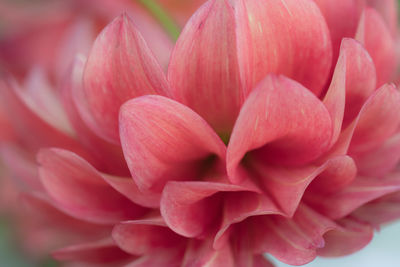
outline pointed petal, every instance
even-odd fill
[[[281,216],[269,216],[255,217],[253,222],[251,231],[253,235],[255,244],[259,252],[266,252],[272,255],[282,262],[292,265],[303,265],[313,260],[317,255],[317,249],[324,247],[324,240],[323,235],[327,232],[336,228],[336,224],[332,221],[324,217],[305,205],[300,205],[293,218],[285,218]]]
[[[332,42],[333,50],[333,62],[337,62],[336,61],[338,57],[341,44],[343,38],[348,37],[354,38],[357,29],[358,23],[365,5],[363,0],[338,0],[334,1],[328,0],[312,0],[317,4],[321,11],[327,23],[329,30]]]
[[[126,14],[122,15],[109,24],[97,38],[91,51],[84,72],[84,88],[91,114],[96,124],[92,123],[89,125],[97,134],[106,139],[118,143],[119,141],[118,128],[118,114],[120,106],[126,101],[135,97],[146,94],[168,94],[168,85],[164,74],[142,37]]]
[[[171,58],[168,72],[168,76],[175,99],[191,108],[201,116],[219,133],[228,134],[232,128],[244,98],[240,82],[237,55],[234,10],[227,1],[214,1],[208,2],[198,10],[188,23],[181,34]]]
[[[220,196],[215,193],[222,192],[228,192],[245,190],[241,186],[220,183],[193,181],[177,182],[171,181],[164,188],[160,206],[161,213],[167,224],[171,229],[181,235],[188,237],[195,237],[210,231],[210,228],[215,227],[214,223],[218,220],[218,215],[221,209],[221,203]]]
[[[243,106],[235,125],[229,144],[227,154],[227,168],[230,180],[237,183],[240,179],[237,173],[237,166],[247,152],[254,150],[254,156],[263,160],[282,165],[295,165],[304,164],[315,159],[328,149],[330,143],[332,131],[332,125],[329,113],[321,101],[310,92],[299,84],[282,76],[269,75],[251,94]]]
[[[396,55],[396,48],[393,37],[384,21],[378,12],[371,8],[366,8],[361,18],[356,35],[356,39],[362,43],[370,54],[375,64],[377,73],[377,86],[381,86],[385,83],[390,82],[394,79],[394,75],[396,71],[397,58]]]
[[[152,254],[157,253],[158,250],[172,250],[170,251],[179,250],[184,244],[184,238],[171,231],[168,227],[152,224],[146,221],[131,221],[123,222],[115,226],[112,233],[112,237],[121,249],[131,254],[135,255]]]
[[[246,86],[247,93],[269,73],[283,74],[299,82],[319,96],[325,84],[331,67],[332,51],[328,28],[320,11],[313,1],[301,0],[269,1],[265,0],[235,0],[235,6],[237,25],[237,39],[242,78]]]
[[[327,257],[335,257],[348,255],[357,251],[363,248],[372,240],[373,234],[373,229],[367,224],[359,222],[350,218],[346,218],[337,222],[340,227],[331,231],[327,232],[324,236],[325,242],[325,246],[317,251],[319,255]]]
[[[83,94],[82,81],[83,71],[85,60],[83,57],[77,57],[67,76],[62,83],[61,90],[64,107],[79,140],[93,155],[96,159],[96,163],[95,167],[104,172],[117,175],[129,175],[129,171],[123,156],[121,147],[105,141],[97,135],[90,129],[82,118],[81,114],[88,114],[84,107],[79,99],[79,94]]]
[[[116,246],[111,239],[108,239],[95,242],[76,245],[63,248],[53,252],[52,256],[58,260],[65,261],[74,261],[92,263],[100,263],[104,264],[109,263],[118,263],[125,262],[133,256],[126,253]]]
[[[188,180],[197,179],[203,166],[200,161],[216,154],[221,159],[225,159],[225,146],[222,141],[205,121],[194,112],[182,104],[161,96],[143,96],[127,102],[121,109],[120,116],[120,130],[122,147],[133,178],[141,191],[150,190],[160,193],[167,180]]]
[[[39,152],[38,157],[38,161],[41,165],[39,169],[39,175],[44,186],[51,197],[70,215],[90,222],[105,224],[111,224],[120,221],[134,218],[143,214],[147,210],[134,204],[116,191],[106,183],[95,169],[80,157],[73,153],[65,150],[55,149],[44,149]]]
[[[305,201],[320,213],[330,218],[335,219],[343,218],[358,208],[366,203],[383,196],[400,190],[400,175],[396,173],[383,178],[358,177],[348,186],[343,189],[331,194],[319,194],[315,191],[314,194],[310,194],[305,197]]]
[[[361,109],[354,133],[352,139],[349,150],[350,155],[365,152],[382,144],[388,138],[393,135],[398,128],[400,123],[400,103],[400,94],[394,85],[385,85],[373,93]]]

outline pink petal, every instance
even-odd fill
[[[172,180],[188,180],[197,179],[205,167],[202,161],[216,154],[220,159],[225,159],[225,146],[222,141],[205,121],[194,112],[182,104],[161,96],[143,96],[130,101],[122,106],[120,114],[120,130],[122,147],[133,178],[140,190],[160,192],[167,181]]]
[[[375,64],[377,73],[377,85],[380,86],[385,83],[390,82],[394,79],[394,75],[396,71],[397,60],[394,40],[385,22],[377,11],[371,8],[366,8],[364,11],[357,30],[356,39],[363,43],[367,50],[370,54]]]
[[[208,242],[204,240],[200,240],[192,239],[190,244],[187,250],[183,260],[182,267],[218,267],[222,266],[227,267],[235,267],[234,256],[232,253],[230,246],[226,246],[217,251],[212,248],[212,242]]]
[[[397,173],[383,178],[358,177],[348,186],[332,194],[320,194],[316,193],[305,196],[305,201],[315,209],[329,218],[336,219],[343,218],[361,206],[368,202],[386,195],[400,190],[400,175]]]
[[[396,134],[389,139],[385,141],[383,145],[374,150],[364,154],[359,155],[354,157],[358,168],[359,174],[368,176],[379,177],[383,177],[395,168],[398,164],[400,160],[400,134]]]
[[[328,0],[312,0],[317,4],[321,11],[327,23],[329,30],[332,42],[333,50],[333,62],[337,62],[336,61],[339,55],[339,52],[342,40],[345,37],[354,37],[356,32],[358,23],[365,5],[363,0],[338,0],[334,1]]]
[[[82,80],[84,64],[84,59],[81,57],[77,57],[69,73],[62,83],[61,88],[63,103],[69,119],[74,127],[78,139],[91,153],[96,160],[96,165],[94,166],[101,171],[117,175],[128,175],[129,173],[122,151],[121,147],[105,141],[99,137],[90,129],[88,127],[81,115],[89,114],[85,109],[85,105],[80,98],[83,91],[82,84]]]
[[[95,122],[89,125],[97,134],[106,139],[118,143],[119,141],[118,128],[118,114],[120,106],[126,101],[138,96],[148,94],[166,94],[168,91],[168,85],[161,68],[143,39],[127,15],[122,15],[109,24],[97,38],[91,51],[84,72],[84,88],[91,113]]]
[[[227,184],[211,182],[191,181],[179,182],[170,181],[164,188],[160,206],[161,213],[167,224],[171,229],[181,235],[188,237],[194,237],[199,236],[208,232],[214,227],[213,223],[218,222],[218,215],[221,209],[221,204],[220,196],[215,193],[222,192],[228,192],[245,190],[243,187]]]
[[[230,133],[244,98],[244,93],[241,89],[237,56],[234,10],[227,1],[214,1],[208,2],[195,13],[182,32],[172,55],[168,72],[168,76],[175,99],[191,108],[201,116],[219,133],[226,135]]]
[[[237,183],[240,179],[237,173],[237,166],[246,153],[256,149],[253,156],[262,160],[283,165],[298,165],[307,163],[315,159],[328,149],[330,143],[332,131],[332,125],[329,113],[320,100],[299,84],[282,76],[269,75],[251,94],[243,106],[232,133],[227,153],[227,168],[230,180]]]
[[[100,263],[104,264],[111,263],[123,263],[128,261],[132,256],[126,253],[116,246],[112,240],[106,239],[107,240],[96,241],[98,242],[87,243],[66,247],[62,249],[57,250],[52,253],[53,257],[58,260],[67,261],[74,261],[92,263]]]
[[[317,249],[324,247],[324,240],[323,235],[330,230],[337,228],[335,223],[319,214],[305,205],[300,205],[293,218],[285,218],[281,216],[269,216],[255,217],[249,229],[253,236],[254,244],[258,248],[259,252],[266,252],[272,255],[282,262],[292,265],[300,265],[305,264],[313,260],[317,254]]]
[[[392,34],[392,36],[397,36],[398,34],[398,17],[397,12],[398,8],[398,4],[396,0],[367,0],[367,4],[377,10],[385,21]]]
[[[112,237],[121,249],[131,254],[135,255],[150,254],[157,255],[158,251],[164,250],[168,250],[172,253],[183,248],[185,239],[171,231],[168,227],[155,224],[151,222],[138,220],[139,221],[130,221],[121,223],[115,226],[113,230]]]
[[[375,148],[383,143],[388,138],[393,135],[398,128],[400,123],[400,116],[397,115],[400,113],[400,94],[394,85],[385,85],[373,93],[361,109],[354,133],[352,139],[349,150],[350,155],[354,154],[358,154],[369,150]]]
[[[371,240],[373,236],[373,229],[367,224],[354,220],[350,218],[346,218],[339,221],[338,224],[342,226],[332,231],[327,232],[324,236],[325,242],[325,247],[318,249],[318,255],[329,257],[335,257],[348,255],[357,251],[365,247]]]
[[[134,204],[107,184],[96,170],[84,160],[73,153],[65,150],[55,149],[46,149],[40,151],[38,155],[38,160],[41,166],[39,168],[39,175],[44,186],[49,194],[63,209],[66,212],[72,216],[91,222],[105,224],[111,224],[120,221],[135,218],[142,215],[147,210]]]
[[[270,1],[266,0],[235,0],[235,5],[237,28],[237,39],[242,78],[246,86],[247,93],[269,73],[282,74],[298,81],[317,95],[319,95],[327,80],[332,61],[332,51],[328,28],[322,15],[315,3],[311,1],[301,0]]]
[[[131,177],[120,177],[107,175],[103,175],[103,179],[112,187],[117,191],[129,199],[133,202],[141,206],[151,208],[158,208],[160,204],[161,193],[144,192],[140,191],[138,187]]]
[[[290,217],[294,214],[300,202],[307,187],[314,181],[313,186],[310,190],[316,190],[321,194],[343,187],[352,181],[356,177],[357,170],[353,160],[347,156],[339,156],[329,160],[321,166],[315,166],[311,165],[302,167],[292,168],[271,167],[266,165],[262,166],[262,164],[252,165],[254,169],[259,175],[259,183],[278,205],[284,214]]]

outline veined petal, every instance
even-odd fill
[[[378,12],[371,8],[365,8],[365,9],[361,18],[356,35],[356,39],[362,43],[370,54],[375,64],[377,75],[377,87],[393,80],[396,69],[397,59],[395,42],[387,26]]]
[[[97,38],[91,51],[84,72],[84,89],[91,114],[93,116],[94,124],[91,120],[87,122],[92,129],[103,138],[117,143],[119,142],[118,125],[118,113],[121,105],[126,101],[135,97],[147,94],[168,94],[168,85],[164,73],[140,34],[135,27],[127,15],[121,15],[108,25]]]
[[[39,171],[39,175],[44,186],[49,194],[58,204],[63,210],[72,216],[91,222],[105,224],[110,224],[124,220],[132,219],[142,215],[147,210],[142,207],[136,205],[108,185],[91,165],[75,154],[66,150],[54,149],[43,149],[38,153]]]
[[[168,76],[175,99],[191,108],[206,120],[218,133],[229,134],[232,128],[244,98],[244,93],[240,84],[239,70],[237,54],[234,11],[231,5],[225,0],[219,1],[211,0],[202,6],[189,21],[178,40],[169,65]]]
[[[400,123],[400,103],[400,94],[394,85],[384,85],[372,94],[361,109],[351,141],[349,149],[350,155],[355,154],[355,155],[375,148],[383,143],[388,138],[393,135],[398,128]]]
[[[135,221],[129,221],[123,222],[115,226],[112,233],[113,238],[120,248],[129,253],[134,255],[153,254],[158,253],[157,250],[166,249],[171,251],[171,252],[182,249],[184,244],[185,239],[172,231],[165,225],[161,225],[156,222],[154,222],[147,220],[139,220]]]
[[[333,257],[344,256],[355,252],[363,248],[372,240],[373,234],[373,228],[368,224],[357,221],[350,218],[344,218],[336,223],[340,226],[335,229],[326,233],[324,236],[325,242],[325,247],[318,249],[318,255],[329,257]]]
[[[161,96],[144,96],[131,100],[122,106],[120,114],[120,129],[122,148],[133,178],[140,190],[160,192],[168,180],[190,180],[197,179],[204,167],[202,160],[216,154],[221,160],[225,159],[226,148],[222,141],[205,121],[193,111],[182,104]]]
[[[241,75],[247,94],[269,73],[283,74],[299,82],[319,96],[328,78],[332,62],[332,48],[328,29],[324,19],[316,4],[311,1],[303,0],[273,0],[235,0],[235,7],[237,27],[237,37],[239,61],[241,68]]]
[[[228,147],[227,156],[227,171],[232,182],[237,182],[241,180],[237,172],[238,165],[247,152],[254,150],[251,155],[265,161],[283,165],[298,165],[307,163],[315,159],[327,150],[330,144],[332,132],[332,125],[329,113],[321,101],[305,88],[293,81],[282,76],[269,75],[251,94],[243,106],[235,125]]]
[[[128,261],[132,256],[123,251],[110,239],[106,239],[95,242],[87,243],[66,247],[62,249],[57,250],[52,253],[53,257],[59,260],[68,261],[73,261],[91,263],[100,263],[104,264],[109,263],[123,263]]]

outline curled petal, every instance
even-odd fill
[[[356,35],[356,39],[362,43],[363,43],[367,50],[370,54],[375,64],[377,73],[377,86],[380,86],[387,82],[391,82],[395,73],[397,61],[396,52],[396,48],[394,40],[386,24],[378,12],[371,8],[366,8],[361,18]]]
[[[53,252],[52,256],[58,260],[67,261],[73,261],[91,263],[96,263],[107,264],[114,263],[114,264],[127,262],[132,256],[123,251],[118,247],[115,244],[111,239],[109,239],[98,241],[97,242],[87,243],[66,247]]]
[[[313,1],[300,0],[271,1],[267,0],[234,0],[237,26],[237,37],[241,75],[246,87],[247,94],[269,73],[282,74],[298,81],[317,95],[321,93],[328,77],[331,66],[332,47],[328,28],[320,11]]]
[[[123,105],[120,114],[120,130],[122,147],[131,173],[140,190],[160,192],[167,181],[172,180],[188,180],[197,179],[199,174],[204,167],[201,161],[213,155],[215,155],[224,160],[226,148],[222,141],[205,121],[189,108],[177,102],[161,96],[144,96],[132,100]]]
[[[106,139],[117,143],[119,142],[118,127],[118,114],[120,107],[125,101],[138,96],[148,94],[168,94],[168,85],[164,73],[140,34],[131,21],[126,15],[121,15],[108,25],[97,38],[89,55],[84,72],[84,89],[91,114],[93,120],[88,121],[89,125],[97,134]]]
[[[198,10],[188,23],[181,34],[171,58],[171,62],[169,66],[168,75],[175,99],[191,108],[204,118],[219,133],[228,134],[232,128],[244,98],[244,94],[241,88],[237,55],[234,10],[227,1],[212,1],[208,2]]]
[[[284,165],[298,165],[307,163],[315,159],[329,148],[332,132],[332,125],[329,113],[321,101],[305,88],[293,81],[282,76],[269,75],[251,94],[243,106],[235,125],[229,144],[227,154],[227,169],[230,180],[237,183],[241,179],[237,172],[237,166],[247,152],[253,151],[255,157],[273,163]]]
[[[84,160],[72,152],[58,149],[43,149],[38,153],[39,171],[39,175],[44,186],[49,194],[58,204],[64,211],[73,216],[90,222],[105,224],[111,224],[120,221],[135,218],[144,214],[146,209],[134,204],[107,184],[96,170]]]
[[[325,247],[318,249],[318,255],[329,257],[335,257],[348,255],[357,251],[363,248],[372,240],[373,234],[373,228],[368,224],[357,221],[350,218],[346,218],[337,222],[339,227],[331,231],[327,232],[324,236],[325,242]]]

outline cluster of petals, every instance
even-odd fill
[[[21,199],[38,225],[46,225],[40,234],[60,247],[52,253],[56,259],[86,266],[247,267],[271,266],[264,253],[290,265],[304,265],[319,256],[343,256],[359,250],[369,243],[376,228],[400,217],[400,173],[397,167],[400,157],[400,93],[395,84],[398,61],[396,1],[350,0],[208,0],[188,20],[170,56],[167,74],[128,14],[118,16],[98,35],[87,57],[78,56],[63,78],[58,90],[52,89],[44,71],[34,70],[22,86],[7,74],[0,80],[1,102],[6,111],[0,110],[1,129],[11,129],[0,136],[2,160],[12,171],[22,190]],[[172,13],[186,14],[173,6],[169,6]]]

